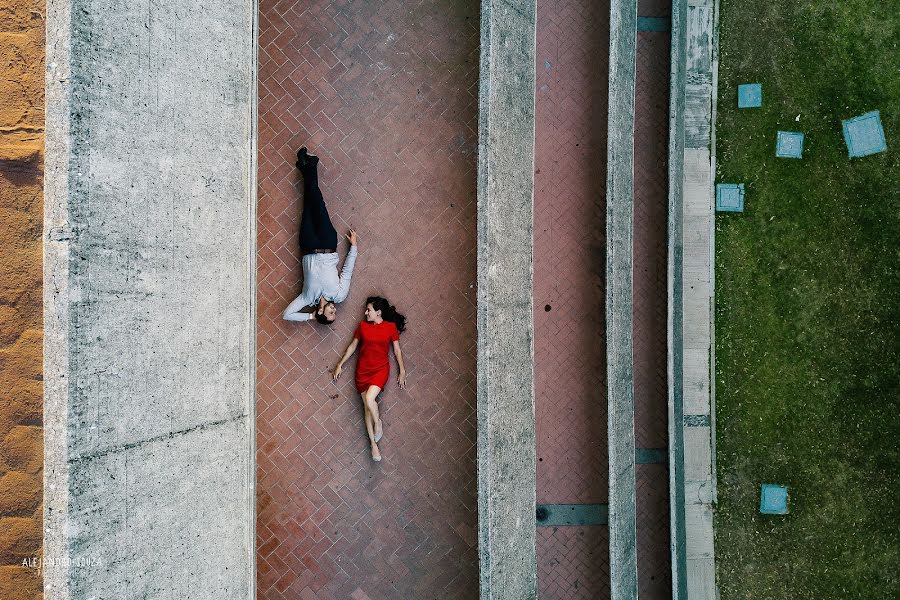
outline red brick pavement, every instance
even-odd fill
[[[657,599],[671,598],[671,574],[670,570],[668,469],[666,465],[636,465],[636,494],[639,597]]]
[[[475,152],[477,145],[478,44],[479,2],[432,0],[410,5],[398,0],[383,2],[264,0],[260,5],[257,404],[258,599],[357,598],[475,598],[477,594],[475,422]],[[320,183],[337,229],[353,226],[360,232],[360,253],[349,298],[339,308],[338,323],[331,329],[280,320],[280,313],[301,287],[297,233],[302,185],[293,166],[295,150],[304,143],[321,156]],[[401,338],[409,379],[408,389],[399,391],[392,378],[381,401],[385,425],[381,464],[370,462],[359,400],[352,386],[352,362],[336,386],[328,375],[362,316],[364,298],[375,293],[386,295],[409,319],[409,329]]]
[[[608,36],[608,6],[588,0],[570,1],[543,0],[538,4],[534,252],[535,359],[538,468],[537,491],[539,503],[603,503],[607,500],[605,336],[605,192],[606,108]]]
[[[669,33],[638,33],[637,50],[635,137],[634,315],[634,350],[635,434],[637,448],[667,448],[666,298],[667,294],[667,176],[669,77]],[[636,475],[639,591],[642,598],[671,598],[671,582],[669,546],[668,473],[665,465],[638,465]],[[658,2],[642,2],[643,16],[668,15],[668,6]]]
[[[537,40],[534,279],[537,464],[537,499],[539,503],[605,503],[607,499],[606,373],[605,350],[605,219],[608,25],[609,3],[589,0],[539,0],[538,5]],[[539,594],[541,598],[595,598],[609,596],[607,527],[539,529],[537,545]]]
[[[538,529],[537,540],[539,551],[538,562],[539,596],[541,600],[593,600],[610,597],[608,531],[606,527],[589,526],[591,527],[550,527]]]
[[[647,448],[662,448],[667,446],[667,374],[666,370],[667,338],[666,308],[667,280],[666,248],[667,244],[667,178],[669,37],[667,33],[639,33],[637,48],[636,103],[635,118],[635,145],[634,264],[633,273],[634,311],[634,348],[635,426],[636,446]]]
[[[644,17],[660,17],[669,16],[671,13],[671,0],[639,0],[638,5],[638,15]]]

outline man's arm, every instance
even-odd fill
[[[284,320],[295,321],[306,321],[314,318],[314,313],[302,312],[302,310],[311,304],[315,300],[302,293],[302,294],[292,301],[284,311],[282,317]]]
[[[356,232],[351,230],[347,237],[350,241],[351,245],[350,249],[345,259],[339,278],[339,287],[334,299],[335,303],[339,303],[345,300],[349,292],[352,275],[358,252]]]

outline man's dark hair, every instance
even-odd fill
[[[315,320],[319,323],[324,325],[328,325],[333,324],[334,320],[329,321],[323,313],[319,313],[317,307],[314,313]],[[331,302],[327,302],[325,306],[328,306],[328,304],[332,304]]]

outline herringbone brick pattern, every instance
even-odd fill
[[[605,502],[607,497],[605,359],[605,177],[608,15],[601,2],[548,0],[539,2],[537,68],[534,251],[535,357],[538,468],[538,503]]]
[[[665,464],[636,465],[636,492],[638,580],[640,598],[662,599],[671,598],[671,583],[669,533],[670,529],[669,516],[668,470]]]
[[[605,503],[607,498],[606,373],[605,350],[605,182],[607,110],[608,3],[585,0],[542,0],[538,1],[534,249],[535,365],[537,454],[537,498],[539,503]],[[607,527],[540,529],[537,543],[539,596],[543,598],[601,598],[609,595]]]
[[[317,599],[477,598],[475,419],[475,159],[477,122],[479,2],[430,0],[412,5],[396,0],[383,2],[263,0],[260,7],[257,398],[258,597],[269,599]],[[349,298],[341,305],[334,328],[281,321],[280,312],[302,287],[297,240],[302,184],[293,166],[295,149],[304,144],[321,157],[320,182],[336,229],[357,228],[361,247]],[[370,461],[360,400],[354,391],[351,362],[336,385],[328,377],[361,317],[366,295],[384,294],[410,321],[401,339],[410,383],[405,391],[397,388],[393,375],[380,402],[385,425],[381,464]]]
[[[639,0],[638,5],[638,15],[645,17],[660,17],[669,16],[671,13],[671,0]]]
[[[666,370],[667,338],[667,199],[668,107],[669,37],[667,33],[639,33],[637,48],[635,128],[634,253],[633,283],[634,301],[634,378],[636,413],[635,434],[637,447],[658,448],[667,446],[667,374]]]
[[[587,527],[551,527],[538,529],[537,545],[539,549],[538,564],[539,598],[543,600],[594,600],[610,597],[608,530],[606,527],[591,526]]]
[[[634,316],[634,350],[635,435],[638,448],[667,448],[667,340],[666,306],[667,298],[667,180],[669,73],[669,33],[639,33],[637,43],[635,134]],[[638,465],[636,480],[639,589],[641,598],[662,598],[671,596],[671,581],[669,549],[668,473],[665,465]]]

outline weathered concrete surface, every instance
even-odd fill
[[[672,523],[673,598],[710,599],[716,598],[713,532],[713,505],[715,498],[713,364],[713,251],[714,219],[713,189],[715,169],[716,25],[717,2],[713,0],[673,0],[672,48],[670,176],[671,180],[669,246],[674,249],[669,275],[670,300],[669,311],[670,421],[670,483]]]
[[[249,0],[185,3],[173,0],[151,3],[122,0],[59,0],[47,5],[47,123],[44,246],[45,270],[45,591],[49,597],[189,597],[249,598],[253,580],[253,450],[252,373],[254,188],[252,162],[255,4]]]
[[[480,71],[478,204],[478,373],[477,379],[480,596],[483,600],[536,598],[535,429],[533,354],[533,225],[536,2],[511,3],[483,0],[481,16],[481,66]]]
[[[13,600],[36,597],[41,591],[41,576],[36,564],[42,546],[43,491],[42,362],[42,307],[41,246],[44,102],[44,35],[43,4],[42,0],[0,0],[0,429],[0,599]]]
[[[673,599],[683,599],[687,597],[686,570],[684,547],[686,534],[683,505],[685,496],[684,479],[683,409],[684,403],[683,281],[684,258],[682,217],[685,128],[685,68],[687,4],[684,0],[672,0],[669,135],[669,195],[668,218],[667,325],[667,351],[669,463],[670,535],[670,550]]]
[[[614,600],[637,597],[637,567],[634,408],[632,324],[633,316],[632,278],[634,179],[634,130],[637,18],[637,2],[633,0],[613,0],[611,4],[610,25],[607,208],[607,292],[606,296],[609,478],[610,596]]]

